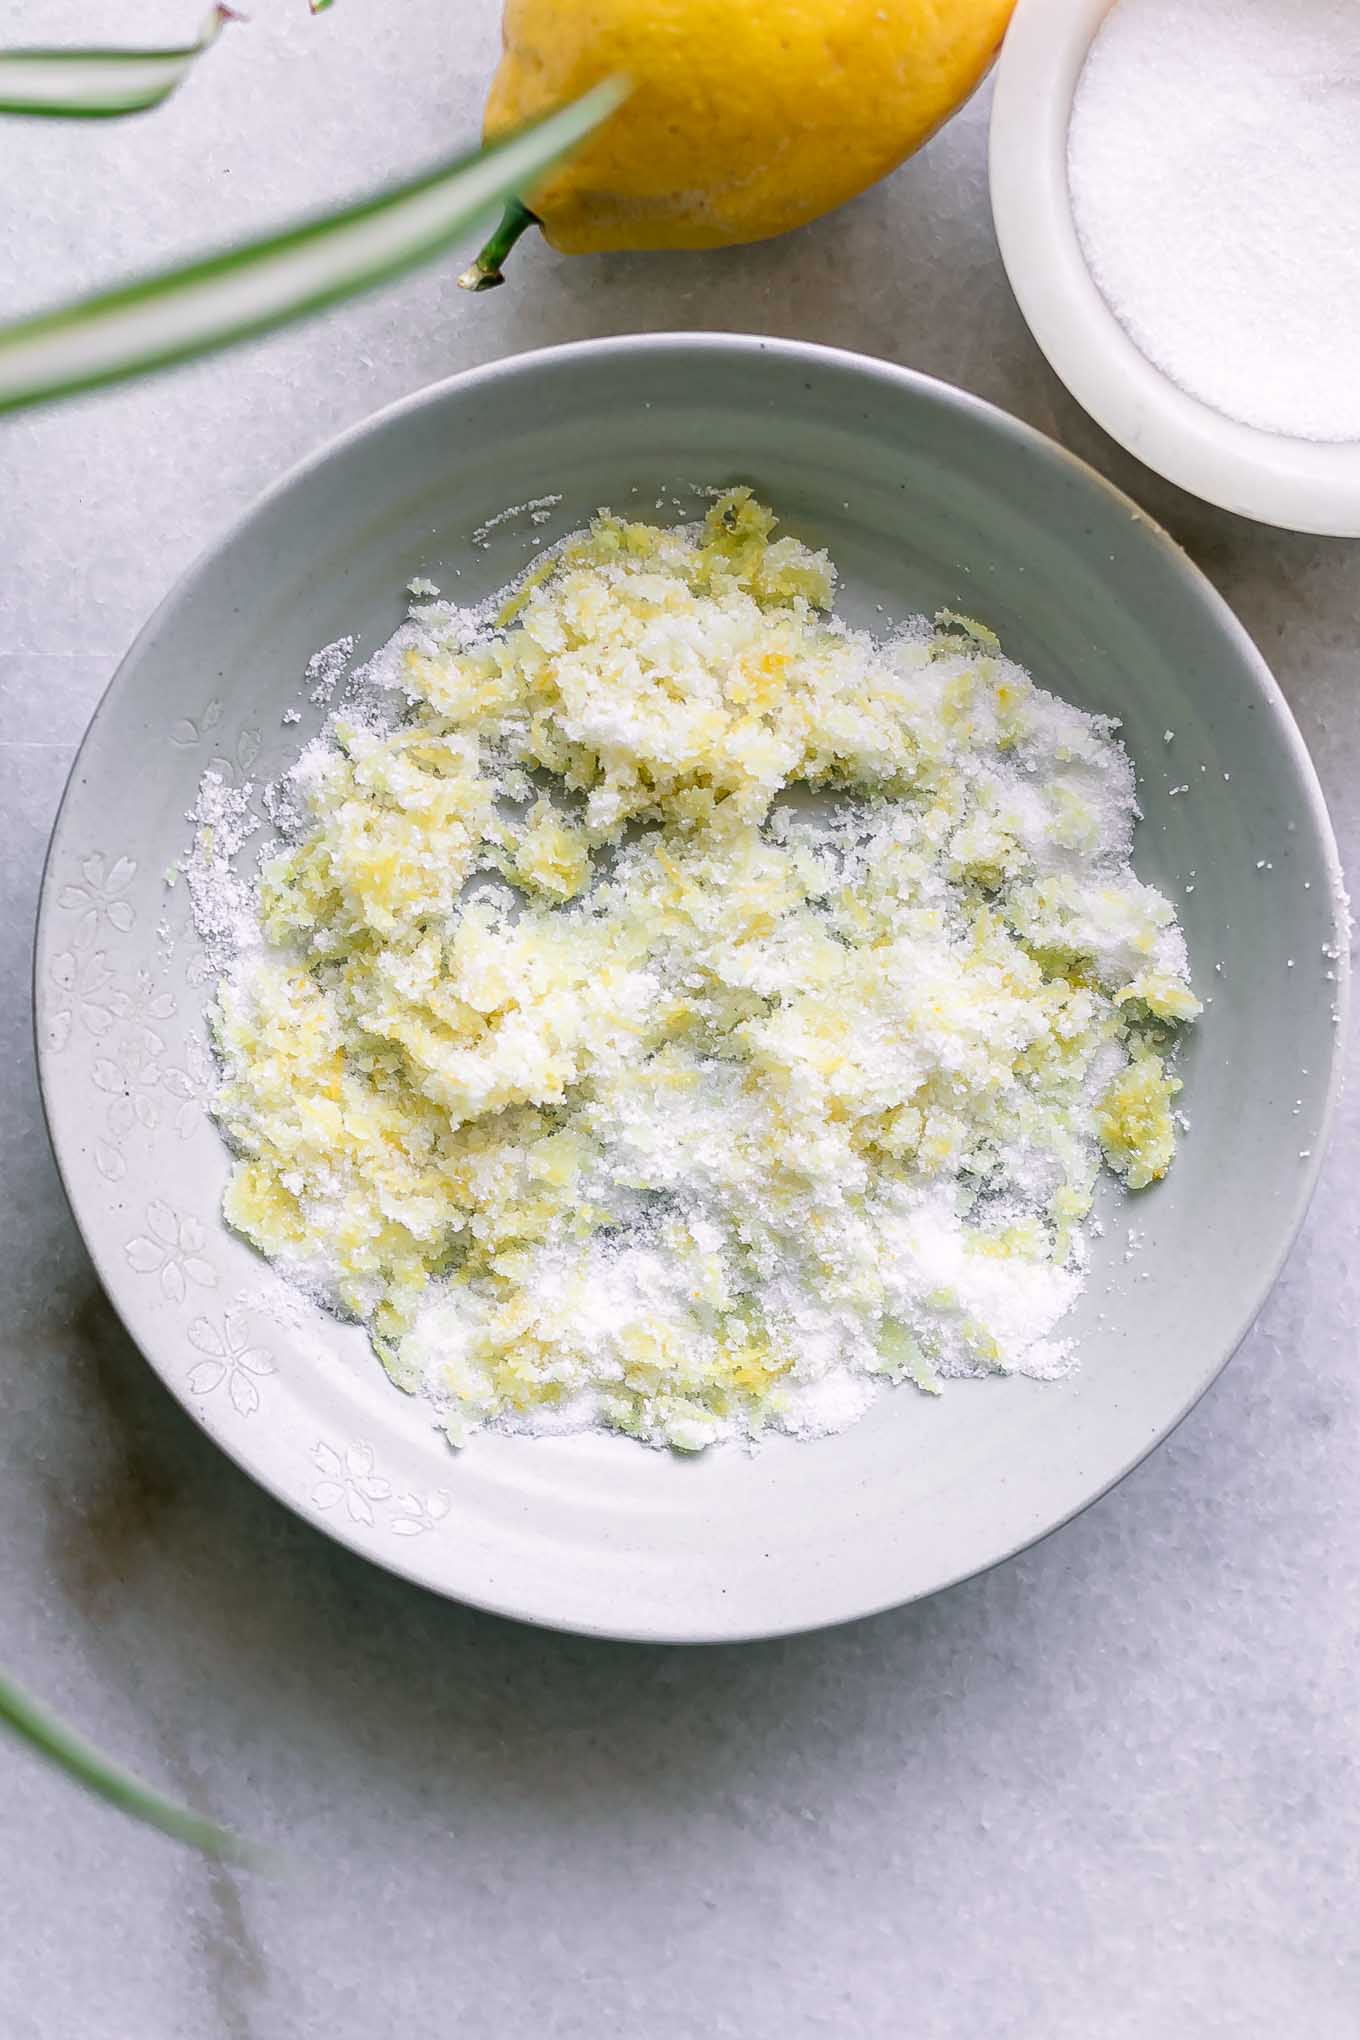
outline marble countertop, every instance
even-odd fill
[[[359,2036],[954,2040],[1355,2039],[1360,2030],[1357,1477],[1357,1097],[1351,1096],[1307,1227],[1251,1339],[1178,1433],[1115,1492],[1035,1551],[936,1600],[839,1631],[773,1644],[685,1651],[605,1645],[525,1629],[443,1603],[368,1566],[255,1490],[169,1398],[112,1319],[66,1211],[43,1133],[30,1047],[29,950],[44,845],[74,745],[129,638],[182,566],[285,465],[391,397],[496,354],[590,334],[709,326],[797,336],[874,352],[960,383],[1022,415],[1107,472],[1170,527],[1236,608],[1274,666],[1317,760],[1346,854],[1360,830],[1360,545],[1284,536],[1201,506],[1148,474],[1091,425],[1045,367],[1008,294],[985,203],[985,94],[919,158],[845,214],[779,243],[706,257],[563,260],[525,245],[506,290],[469,300],[448,262],[362,304],[160,380],[7,423],[0,431],[0,1102],[3,1310],[0,1660],[146,1776],[288,1851],[269,1877],[210,1866],[88,1801],[16,1746],[0,1745],[8,1839],[0,1859],[0,2030],[10,2040],[359,2040]],[[314,22],[301,0],[261,0],[164,110],[139,122],[6,127],[0,298],[19,308],[282,218],[425,162],[471,131],[496,44],[494,0],[345,0]],[[21,39],[89,38],[88,7],[31,0]],[[121,32],[184,35],[187,1],[143,0]]]

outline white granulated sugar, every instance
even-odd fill
[[[329,701],[346,670],[353,652],[355,640],[352,635],[345,635],[317,651],[308,661],[304,683],[308,688],[308,698],[313,704],[322,705]]]
[[[253,948],[258,939],[253,889],[237,867],[242,851],[261,826],[253,807],[254,786],[249,782],[239,787],[231,785],[211,767],[202,776],[195,804],[188,818],[194,826],[189,852],[181,861],[205,963],[211,971],[225,970],[242,951]]]
[[[280,840],[260,845],[253,789],[204,778],[186,874],[218,990],[212,1021],[223,1074],[213,1107],[237,1157],[224,1212],[296,1291],[364,1324],[396,1385],[429,1396],[452,1443],[483,1427],[544,1436],[596,1425],[687,1452],[776,1432],[807,1440],[850,1424],[892,1383],[935,1395],[951,1376],[1020,1373],[1051,1380],[1075,1360],[1060,1324],[1084,1284],[1086,1220],[1102,1163],[1139,1189],[1171,1165],[1175,1026],[1198,1011],[1173,907],[1130,868],[1136,788],[1113,725],[1040,689],[982,627],[945,612],[876,640],[830,614],[835,571],[740,489],[719,497],[701,524],[667,531],[602,515],[511,589],[471,609],[421,598],[285,775],[258,794]],[[254,882],[236,868],[248,844],[260,860]]]
[[[1068,169],[1074,221],[1091,273],[1110,307],[1142,352],[1185,391],[1230,417],[1269,431],[1316,441],[1360,440],[1360,4],[1344,0],[1117,0],[1095,39],[1077,87],[1069,130]]]
[[[542,524],[562,501],[561,494],[549,494],[504,508],[476,528],[472,536],[473,544],[484,549],[492,533],[517,519],[524,518],[535,524]]]

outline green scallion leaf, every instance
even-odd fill
[[[548,117],[488,147],[442,164],[419,178],[307,223],[0,328],[0,413],[144,373],[269,330],[381,283],[440,253],[514,193],[531,186],[619,104],[627,87],[610,80]]]
[[[109,1803],[176,1840],[210,1854],[248,1860],[252,1853],[237,1837],[208,1820],[168,1800],[110,1762],[93,1747],[44,1710],[4,1676],[0,1674],[0,1721],[79,1783]]]
[[[176,88],[196,61],[213,43],[227,21],[237,18],[230,7],[218,4],[210,14],[195,44],[169,49],[0,49],[0,114],[63,118],[110,118],[143,112],[160,105]]]

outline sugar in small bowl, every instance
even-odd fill
[[[1360,8],[1354,0],[1149,0],[1019,0],[998,70],[991,128],[991,194],[999,245],[1017,301],[1052,367],[1099,424],[1152,468],[1205,500],[1270,524],[1341,536],[1360,536]]]

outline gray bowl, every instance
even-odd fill
[[[420,393],[351,432],[282,481],[181,582],[135,644],[95,716],[62,803],[43,891],[35,967],[41,1074],[53,1142],[75,1214],[102,1279],[132,1336],[184,1404],[264,1486],[373,1559],[458,1598],[547,1624],[628,1637],[708,1640],[807,1629],[928,1594],[1040,1538],[1127,1472],[1187,1412],[1241,1340],[1279,1270],[1314,1185],[1335,1091],[1345,965],[1339,869],[1318,785],[1289,710],[1254,647],[1207,581],[1132,502],[1034,431],[958,391],[875,361],[790,343],[709,335],[598,341],[508,360]],[[1140,872],[1178,899],[1206,1012],[1183,1061],[1190,1130],[1168,1181],[1131,1201],[1109,1192],[1088,1292],[1072,1323],[1083,1364],[1068,1380],[954,1383],[936,1403],[900,1389],[839,1437],[680,1461],[601,1436],[537,1442],[485,1436],[454,1458],[419,1404],[390,1387],[359,1333],[306,1308],[293,1323],[261,1302],[262,1264],[217,1218],[227,1160],[205,1111],[204,984],[182,889],[165,886],[202,770],[215,757],[236,777],[277,770],[321,721],[301,678],[316,648],[351,632],[362,656],[396,627],[409,578],[426,574],[457,598],[480,598],[600,504],[671,516],[697,486],[750,481],[797,534],[832,549],[851,618],[871,622],[946,605],[984,619],[1044,685],[1122,719],[1141,785]],[[547,521],[501,511],[553,496]]]

